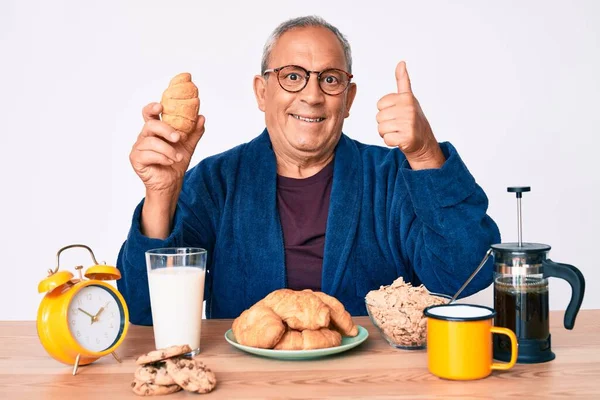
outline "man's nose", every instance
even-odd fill
[[[319,85],[318,79],[316,74],[311,74],[311,75],[305,88],[300,92],[301,100],[309,104],[319,104],[325,101],[325,95],[321,89]]]

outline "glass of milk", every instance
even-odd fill
[[[192,349],[192,355],[198,354],[200,350],[201,328],[207,251],[200,248],[162,248],[146,251],[146,259],[155,341],[155,347],[159,349],[171,346],[188,344]]]

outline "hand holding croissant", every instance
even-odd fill
[[[205,130],[204,126],[205,118],[198,114],[200,102],[198,95],[198,89],[192,81],[190,73],[183,73],[175,76],[170,82],[168,87],[163,93],[161,103],[149,103],[143,110],[144,125],[130,153],[131,165],[146,187],[146,199],[142,212],[141,227],[144,234],[149,237],[163,239],[167,237],[171,231],[171,224],[184,177],[196,147]]]

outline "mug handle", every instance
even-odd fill
[[[507,363],[492,363],[491,368],[493,370],[507,370],[513,367],[517,361],[518,351],[518,344],[517,339],[513,331],[507,328],[493,326],[489,329],[492,333],[501,334],[508,336],[511,342],[511,360]]]

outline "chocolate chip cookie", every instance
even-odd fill
[[[150,383],[139,380],[137,378],[132,381],[131,386],[132,389],[135,394],[141,396],[146,396],[165,395],[177,392],[181,390],[181,387],[178,385],[172,385],[164,386]]]
[[[136,360],[136,364],[143,365],[155,362],[160,361],[173,357],[181,355],[192,351],[189,345],[179,345],[171,346],[166,348],[154,350],[146,354],[141,356]]]
[[[201,361],[193,359],[178,357],[165,360],[166,368],[168,373],[178,385],[187,391],[198,393],[207,393],[213,390],[216,385],[216,378],[214,373],[205,365]]]
[[[135,372],[135,378],[140,381],[153,384],[165,386],[176,385],[176,383],[166,370],[166,366],[164,362],[158,362],[156,363],[148,364],[140,366]]]

